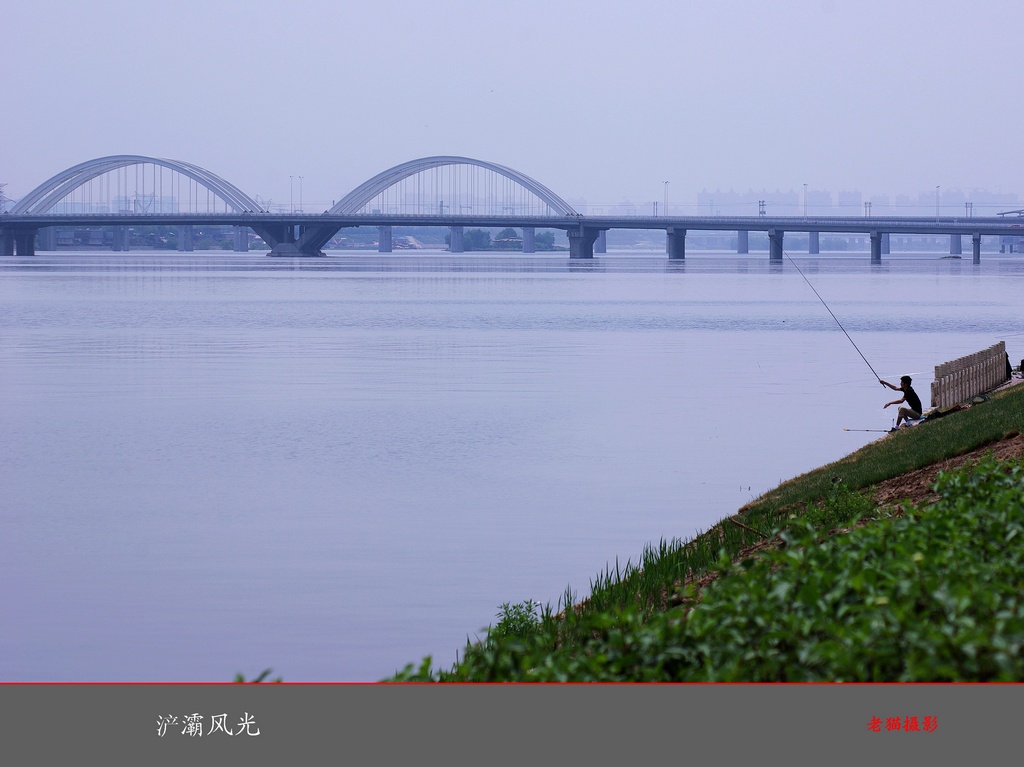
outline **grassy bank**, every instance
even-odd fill
[[[1024,664],[1015,660],[1024,638],[1024,600],[1019,600],[1024,572],[1024,469],[1016,462],[987,461],[971,469],[941,477],[940,501],[925,507],[878,507],[869,490],[879,483],[1024,432],[1024,387],[1012,387],[965,411],[889,435],[836,462],[790,480],[689,541],[664,540],[647,548],[639,561],[598,574],[583,602],[568,590],[556,605],[505,604],[484,641],[468,645],[453,669],[434,669],[429,657],[394,678],[426,681],[581,680],[1024,679]]]

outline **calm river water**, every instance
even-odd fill
[[[1,614],[0,681],[226,681],[271,667],[288,681],[375,681],[428,654],[448,666],[467,640],[494,620],[499,604],[530,599],[555,603],[568,586],[582,596],[605,565],[637,558],[647,543],[692,536],[782,480],[843,456],[879,434],[843,430],[889,428],[894,392],[884,389],[790,262],[771,268],[767,256],[701,255],[671,265],[663,255],[598,257],[591,263],[571,263],[563,256],[340,255],[319,259],[273,260],[259,254],[39,254],[0,260]],[[1024,354],[1024,257],[985,256],[981,265],[931,255],[893,257],[873,268],[863,256],[798,258],[797,262],[882,378],[911,373],[926,405],[934,365],[1005,340],[1015,364]]]

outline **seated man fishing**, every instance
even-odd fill
[[[911,376],[903,375],[900,380],[902,384],[898,387],[886,381],[879,379],[879,383],[896,391],[903,391],[903,398],[886,403],[882,409],[887,408],[891,405],[906,403],[907,407],[900,407],[895,428],[899,427],[902,422],[920,418],[923,411],[921,401],[911,385],[912,381]]]

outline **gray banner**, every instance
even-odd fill
[[[1020,685],[712,685],[325,685],[289,684],[204,685],[0,684],[1,728],[5,754],[11,764],[53,764],[84,760],[95,753],[107,764],[188,765],[281,765],[309,755],[349,764],[387,764],[439,759],[448,764],[594,763],[621,764],[643,759],[718,754],[723,764],[784,753],[786,764],[851,763],[890,763],[911,759],[918,763],[976,763],[1015,752],[1024,688]]]

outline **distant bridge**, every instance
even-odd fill
[[[980,260],[982,236],[1021,237],[1024,229],[1003,217],[956,218],[942,217],[584,216],[544,185],[509,167],[458,156],[427,157],[396,165],[358,186],[321,215],[302,211],[270,212],[269,206],[214,174],[191,163],[136,155],[119,155],[87,161],[68,169],[43,182],[0,217],[0,255],[33,255],[40,240],[58,227],[112,227],[114,250],[128,250],[130,226],[177,226],[179,250],[192,250],[192,227],[216,225],[236,227],[235,250],[247,250],[249,229],[263,239],[274,256],[316,256],[340,230],[352,227],[378,227],[380,252],[390,252],[393,226],[449,226],[451,252],[462,252],[465,227],[514,227],[523,229],[523,252],[534,253],[536,229],[563,229],[568,236],[571,258],[589,258],[604,250],[604,234],[611,229],[665,229],[668,258],[685,259],[687,231],[736,231],[738,253],[748,253],[749,231],[767,233],[770,259],[783,259],[786,232],[808,232],[808,253],[818,253],[820,232],[865,234],[870,238],[871,261],[878,262],[888,251],[889,235],[949,235],[952,253],[959,253],[962,236],[971,236],[975,263]]]

